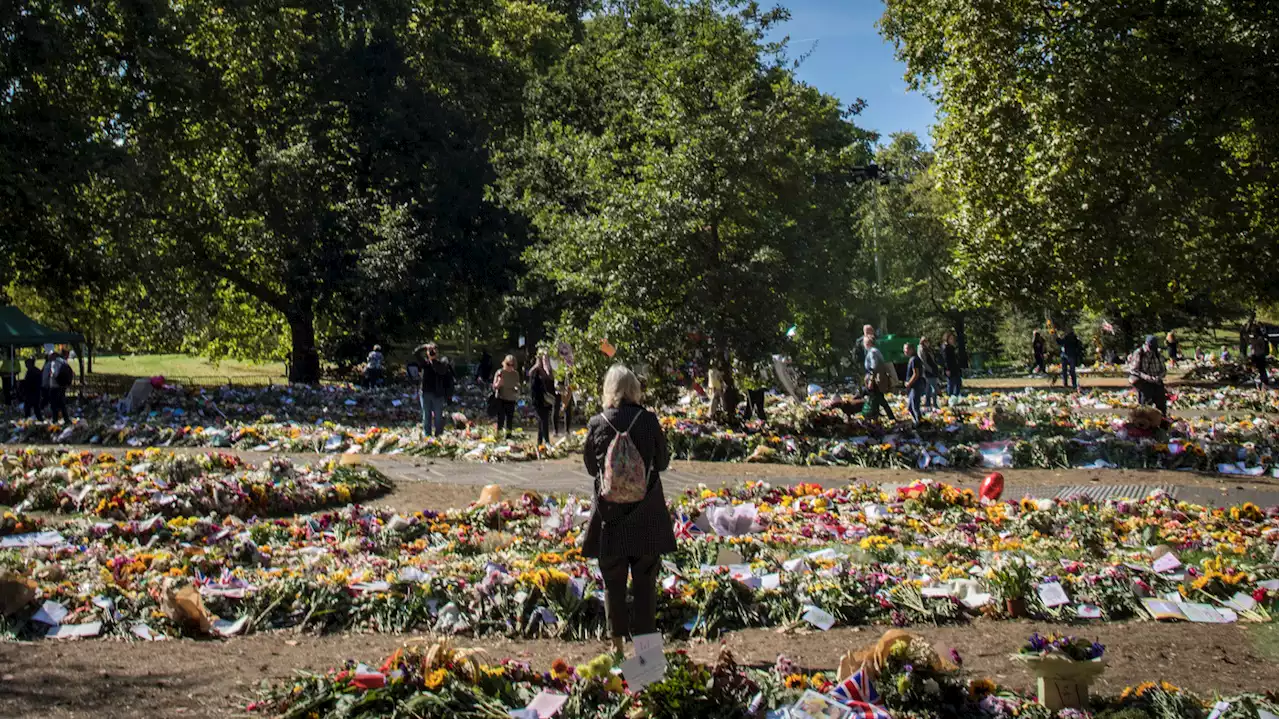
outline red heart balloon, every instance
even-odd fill
[[[993,472],[984,479],[980,487],[979,493],[981,497],[994,501],[998,500],[1003,492],[1004,484],[1004,479],[1001,473],[997,472]]]

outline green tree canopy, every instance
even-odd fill
[[[783,16],[780,12],[760,13],[754,5],[727,9],[716,3],[636,0],[609,4],[587,22],[584,39],[527,92],[528,130],[498,157],[501,201],[529,218],[539,237],[525,255],[532,271],[550,279],[560,293],[589,298],[563,314],[560,336],[577,340],[579,358],[600,368],[605,360],[594,346],[604,337],[619,347],[621,359],[657,366],[701,347],[722,358],[728,353],[751,359],[786,350],[785,330],[797,323],[800,337],[813,337],[844,324],[849,272],[859,241],[848,179],[852,165],[869,161],[871,135],[849,123],[837,101],[796,80],[777,46],[764,43],[764,31]]]
[[[1275,3],[1203,2],[1199,0],[1095,0],[992,3],[986,0],[887,0],[881,29],[896,45],[913,87],[931,92],[939,104],[940,121],[935,130],[939,177],[954,208],[948,216],[959,238],[958,271],[974,293],[1029,305],[1140,312],[1176,301],[1244,305],[1274,296],[1277,279],[1277,11]]]

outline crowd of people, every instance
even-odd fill
[[[36,357],[29,357],[24,360],[23,374],[17,384],[17,400],[21,404],[24,417],[42,420],[47,416],[52,421],[68,421],[67,391],[74,383],[75,373],[69,360],[72,356],[66,351],[47,350],[45,354],[43,365],[38,366]]]

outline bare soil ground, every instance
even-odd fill
[[[223,641],[180,640],[152,643],[107,641],[0,643],[0,716],[36,719],[191,717],[239,717],[261,681],[288,679],[296,670],[323,671],[350,659],[378,662],[412,637],[385,635],[310,636],[276,632]],[[1144,623],[1077,626],[1070,631],[1104,642],[1111,665],[1097,686],[1100,692],[1115,692],[1144,680],[1164,679],[1202,693],[1276,690],[1277,662],[1260,647],[1275,640],[1275,627]],[[1055,626],[1022,621],[979,621],[968,625],[914,629],[942,652],[954,647],[962,654],[965,671],[1029,690],[1033,680],[1007,656],[1033,631],[1051,631]],[[787,634],[769,630],[738,631],[723,638],[740,663],[765,667],[782,652],[810,671],[832,671],[845,651],[872,643],[885,628],[867,627]],[[494,659],[517,656],[545,669],[558,656],[577,663],[601,652],[603,643],[459,638],[459,645],[481,647]],[[679,644],[699,660],[713,660],[720,642]]]

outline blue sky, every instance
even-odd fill
[[[770,40],[789,34],[788,55],[793,58],[810,53],[798,70],[799,78],[847,104],[860,97],[867,101],[867,108],[854,120],[859,126],[879,132],[884,140],[891,131],[914,130],[926,143],[931,144],[928,129],[935,121],[935,106],[921,94],[908,91],[903,77],[905,66],[894,58],[893,46],[880,36],[875,25],[884,8],[881,0],[775,0],[774,4],[766,0],[760,3],[764,8],[778,3],[790,10],[791,20],[775,29]]]

